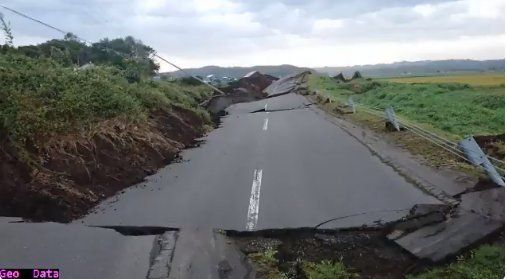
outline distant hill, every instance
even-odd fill
[[[254,71],[258,71],[264,74],[268,74],[278,78],[297,72],[308,70],[314,71],[308,68],[303,68],[291,65],[278,65],[276,66],[264,66],[242,67],[227,67],[211,66],[207,66],[200,68],[190,68],[184,70],[195,76],[199,76],[204,77],[211,74],[215,75],[217,77],[224,77],[240,78],[250,72]],[[176,71],[174,72],[168,72],[159,74],[162,76],[171,76],[175,78],[185,77],[187,75],[181,71]]]
[[[500,59],[496,60],[486,60],[482,61],[472,60],[433,60],[410,62],[397,62],[389,64],[362,65],[343,67],[331,67],[313,68],[318,72],[331,75],[335,75],[341,72],[347,77],[351,77],[354,71],[359,71],[363,76],[376,77],[401,76],[416,76],[425,75],[446,74],[470,72],[503,72],[505,69],[504,65],[505,61],[504,59]]]

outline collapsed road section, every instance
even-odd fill
[[[204,145],[183,151],[181,162],[167,166],[136,187],[131,188],[98,206],[93,213],[68,225],[49,223],[24,223],[19,220],[0,220],[0,238],[11,240],[0,246],[0,261],[12,266],[43,266],[56,267],[72,278],[274,278],[307,278],[322,263],[342,263],[361,277],[400,278],[430,266],[444,262],[480,243],[491,240],[502,241],[498,234],[503,226],[503,189],[467,189],[451,176],[443,176],[438,172],[415,173],[419,178],[410,180],[415,170],[424,168],[393,151],[389,159],[377,150],[378,142],[363,143],[367,136],[332,122],[302,96],[290,93],[230,106],[221,126],[208,134]],[[252,179],[256,182],[255,201],[256,221],[250,225],[248,219],[252,193]],[[397,166],[401,157],[407,160],[402,169]],[[304,83],[295,82],[293,88],[304,88]],[[425,191],[427,186],[435,187],[435,192]]]
[[[150,279],[189,278],[307,278],[317,264],[341,262],[359,278],[403,278],[439,264],[461,253],[474,244],[501,241],[501,222],[490,219],[502,216],[481,215],[494,209],[484,203],[474,205],[466,204],[457,209],[469,220],[473,219],[475,223],[465,222],[466,226],[456,224],[461,222],[454,216],[456,209],[446,205],[424,204],[414,206],[407,215],[398,220],[378,225],[333,229],[312,228],[270,229],[249,232],[206,228],[125,227],[90,227],[77,224],[25,223],[12,219],[0,219],[0,237],[10,241],[0,246],[0,260],[4,266],[28,267],[35,266],[59,268],[63,278],[145,278]],[[477,222],[482,219],[490,224],[491,230],[480,230]],[[473,195],[498,197],[500,193],[478,192]],[[406,243],[418,244],[420,248],[407,246]],[[420,240],[410,235],[420,235]],[[400,241],[408,237],[411,241]]]
[[[275,82],[274,82],[264,90],[268,97],[273,97],[285,94],[292,93],[299,93],[302,91],[306,91],[305,83],[309,74],[312,72],[308,71],[303,71],[305,72],[296,73],[286,76]]]
[[[263,74],[257,71],[254,71],[247,74],[239,80],[233,82],[222,90],[227,94],[223,95],[216,95],[201,104],[217,119],[225,113],[225,109],[231,105],[236,103],[247,102],[261,99],[266,97],[264,90],[272,84],[278,78],[265,74]]]

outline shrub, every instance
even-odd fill
[[[14,145],[20,147],[40,146],[47,138],[56,133],[69,133],[82,131],[102,120],[118,117],[123,117],[130,121],[145,121],[150,110],[165,108],[169,109],[171,104],[180,104],[197,111],[204,120],[209,119],[209,115],[203,110],[198,108],[198,102],[211,94],[211,90],[207,90],[201,86],[190,86],[177,83],[146,81],[133,82],[126,78],[123,70],[108,66],[99,66],[83,70],[77,70],[64,66],[48,58],[31,58],[27,56],[16,54],[5,54],[0,56],[0,137],[6,138]]]

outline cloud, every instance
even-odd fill
[[[7,1],[6,5],[92,41],[107,37],[111,38],[131,35],[154,47],[157,51],[185,67],[192,67],[213,64],[221,65],[292,64],[303,66],[344,65],[426,59],[464,58],[485,59],[504,57],[504,13],[505,5],[503,0],[461,0],[457,1],[419,0],[363,0],[359,1],[325,0],[304,1],[300,0],[190,0],[186,1],[166,0],[88,0],[25,0],[21,1]],[[62,37],[57,33],[6,11],[2,11],[11,23],[16,44],[38,43],[48,39]],[[170,66],[162,65],[162,70],[170,70]]]
[[[340,19],[318,19],[313,22],[313,28],[315,32],[320,32],[326,30],[328,30],[332,31],[340,28],[343,27],[344,21]]]

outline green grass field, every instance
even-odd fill
[[[457,261],[444,267],[435,268],[415,276],[408,276],[407,279],[434,279],[447,278],[451,279],[472,278],[502,278],[504,275],[504,261],[505,255],[503,245],[484,245],[472,251],[468,256],[460,256]]]
[[[393,82],[382,80],[371,80],[361,79],[346,83],[338,83],[331,78],[312,74],[309,79],[309,86],[311,90],[336,100],[346,101],[350,95],[355,101],[368,107],[382,110],[391,105],[397,114],[424,126],[434,128],[446,135],[457,139],[466,135],[487,135],[504,133],[504,84],[472,86],[468,84],[452,83],[420,83],[414,84]]]
[[[500,85],[504,84],[505,75],[502,73],[479,73],[475,74],[471,74],[449,75],[431,76],[409,77],[398,77],[382,79],[383,80],[400,83],[456,83],[467,84],[475,86],[481,85],[488,86]]]

